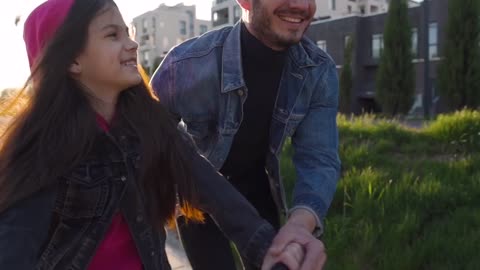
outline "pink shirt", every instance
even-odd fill
[[[142,270],[143,266],[139,255],[127,224],[121,212],[119,212],[113,216],[112,222],[107,232],[91,262],[88,270],[106,270],[110,269],[121,270]],[[97,121],[100,127],[105,130],[109,129],[108,122],[97,114]]]
[[[119,212],[114,217],[109,229],[92,260],[88,270],[106,270],[110,269],[121,270],[142,270],[143,266],[139,255],[131,235],[127,224],[122,214]]]

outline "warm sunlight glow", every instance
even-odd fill
[[[0,5],[0,35],[2,38],[2,44],[0,48],[0,59],[2,59],[2,65],[0,65],[0,91],[5,88],[22,86],[29,74],[28,62],[22,36],[24,20],[32,10],[32,9],[46,0],[23,0],[8,2],[3,1]],[[187,5],[197,4],[197,17],[201,19],[210,19],[210,15],[211,1],[202,1],[199,5],[199,1],[189,0],[184,1],[178,0],[166,0],[162,1],[142,0],[116,0],[117,5],[122,13],[127,24],[131,22],[133,18],[157,7],[163,2],[168,5],[174,5],[183,1]],[[15,19],[17,15],[22,16],[16,27],[15,23]]]

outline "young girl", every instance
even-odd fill
[[[165,252],[165,233],[163,225],[174,218],[177,201],[182,207],[185,215],[195,220],[201,219],[196,208],[209,213],[246,258],[260,267],[275,233],[272,227],[258,216],[257,212],[215,171],[207,161],[196,153],[187,136],[180,133],[165,110],[151,92],[137,68],[137,44],[129,38],[128,30],[113,0],[49,0],[34,10],[25,23],[24,37],[32,72],[27,84],[31,89],[31,102],[17,117],[3,135],[0,150],[0,269],[87,269],[91,270],[108,269],[149,270],[170,269]]]

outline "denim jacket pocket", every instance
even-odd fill
[[[60,215],[67,218],[87,218],[100,217],[103,213],[107,203],[109,188],[107,169],[104,164],[85,164],[78,166],[68,175],[61,180],[63,180],[61,184],[65,185],[64,192],[59,196],[63,196],[63,205],[57,205],[57,210]]]
[[[291,113],[289,117],[287,122],[286,129],[287,136],[292,136],[295,132],[295,131],[305,116],[307,114],[303,113]]]
[[[287,136],[292,136],[294,133],[296,129],[305,116],[306,114],[305,112],[301,111],[294,110],[293,112],[289,112],[289,111],[281,108],[277,108],[274,113],[273,118],[280,122],[281,123],[285,123],[286,127],[285,126],[285,131]]]

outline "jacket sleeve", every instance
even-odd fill
[[[186,140],[191,158],[193,172],[196,182],[198,204],[201,209],[209,214],[226,236],[235,243],[240,253],[252,263],[260,267],[264,257],[276,233],[274,229],[271,225],[261,218],[256,210],[213,166],[209,161],[198,153],[194,142],[190,135],[183,129],[179,128],[180,135]],[[177,73],[174,61],[174,51],[171,50],[152,77],[150,84],[162,103],[174,117],[177,123],[180,121],[181,117],[175,102],[175,97],[177,89],[175,84]]]
[[[193,174],[196,180],[197,198],[201,209],[209,214],[226,236],[228,238],[235,243],[240,253],[252,263],[259,267],[261,266],[264,257],[271,244],[276,232],[272,225],[260,217],[256,209],[218,172],[208,160],[195,151],[192,140],[189,143],[191,151]],[[183,134],[189,139],[187,134]]]
[[[309,110],[292,137],[292,144],[294,149],[293,162],[296,168],[297,180],[294,190],[293,199],[293,207],[290,212],[296,209],[301,208],[308,210],[316,217],[318,226],[323,229],[321,219],[325,217],[336,190],[337,183],[340,173],[340,161],[338,153],[338,133],[336,120],[338,101],[338,80],[336,68],[332,60],[314,90]]]
[[[179,114],[176,109],[174,99],[175,92],[176,88],[175,83],[176,69],[175,71],[176,66],[172,63],[173,59],[173,51],[171,51],[164,59],[159,66],[152,76],[150,83],[153,90],[159,99],[163,106],[165,106],[172,115],[177,122],[179,122],[180,118]]]
[[[48,189],[50,190],[41,191],[24,200],[17,203],[0,214],[0,269],[30,270],[34,269],[41,253],[41,249],[47,240],[49,228],[51,222],[55,200],[55,189]]]

